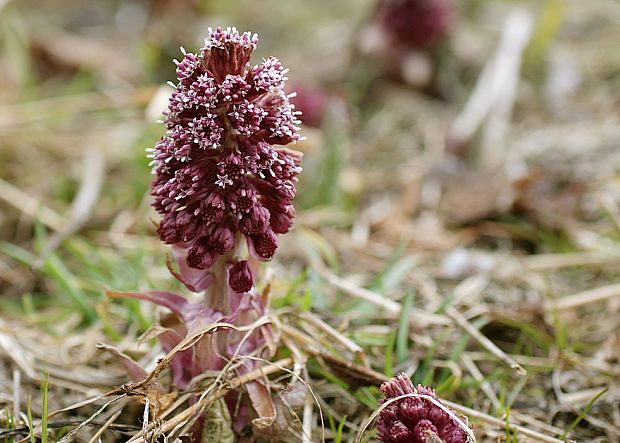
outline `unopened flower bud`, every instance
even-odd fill
[[[210,239],[207,237],[202,237],[189,249],[187,257],[187,262],[189,266],[196,269],[205,270],[211,266],[214,260],[214,253],[209,245]]]
[[[255,253],[254,255],[259,259],[266,260],[270,260],[273,256],[278,245],[276,235],[271,229],[267,229],[264,233],[252,237],[249,241],[251,248]]]
[[[238,293],[243,293],[248,292],[252,289],[254,282],[252,271],[246,259],[235,263],[230,267],[229,274],[229,285],[232,290]]]

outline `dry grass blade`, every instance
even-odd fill
[[[120,410],[119,410],[110,417],[95,433],[89,441],[88,443],[96,443],[101,440],[100,439],[100,438],[103,434],[116,420],[121,414],[124,411]]]
[[[318,327],[343,346],[358,357],[363,359],[365,356],[363,349],[357,344],[340,333],[338,331],[322,320],[317,315],[307,312],[301,313],[301,318],[309,322]]]
[[[566,267],[589,266],[599,266],[616,263],[620,261],[620,257],[614,255],[590,252],[575,252],[573,253],[547,254],[539,254],[526,257],[522,259],[523,264],[528,268],[535,271],[553,270]]]
[[[6,355],[11,358],[20,369],[32,380],[37,380],[38,376],[33,366],[34,358],[31,354],[23,349],[14,338],[6,334],[0,332],[0,346]]]
[[[544,307],[547,310],[565,310],[594,303],[605,301],[616,297],[620,297],[620,283],[606,286],[581,292],[568,296],[553,300],[546,301]]]
[[[67,224],[66,219],[53,210],[43,205],[40,201],[6,181],[0,178],[0,198],[16,208],[34,220],[39,220],[45,225],[58,232],[62,232]]]
[[[329,283],[338,289],[350,295],[370,302],[389,313],[395,316],[399,316],[401,312],[402,308],[401,304],[387,298],[375,292],[359,286],[345,279],[341,278],[326,270],[320,271]],[[433,325],[450,325],[451,321],[443,315],[439,315],[415,308],[411,308],[409,315],[412,322],[421,327]]]
[[[56,232],[49,240],[33,265],[35,267],[40,267],[49,255],[54,252],[62,242],[66,238],[79,230],[82,225],[87,222],[92,215],[92,211],[98,198],[104,178],[105,165],[105,161],[104,157],[100,151],[96,149],[87,149],[84,154],[81,183],[79,190],[71,206],[68,222],[62,231]]]
[[[515,431],[533,439],[536,441],[550,443],[564,443],[564,441],[541,433],[519,425],[508,422],[506,420],[497,418],[471,408],[466,407],[456,403],[444,400],[444,403],[449,407],[471,418],[486,422],[495,426],[501,429],[507,427],[513,431]]]
[[[323,361],[330,370],[332,372],[349,385],[351,389],[356,389],[362,386],[373,386],[378,385],[388,380],[388,377],[369,368],[347,361],[325,352],[315,352],[311,353]]]
[[[123,397],[117,397],[110,400],[102,406],[93,414],[89,418],[85,420],[76,428],[70,432],[65,435],[62,439],[60,439],[58,443],[66,443],[71,442],[74,435],[80,430],[86,426],[91,422],[98,416],[109,406]]]
[[[85,406],[90,405],[112,394],[104,394],[99,396],[87,399],[71,405],[59,410],[56,410],[48,414],[48,417],[51,418],[59,414],[81,408]],[[122,395],[117,398],[117,400],[126,396]]]
[[[13,372],[13,417],[19,417],[21,409],[20,405],[21,403],[21,373],[19,369],[14,369]]]
[[[180,342],[164,357],[160,360],[157,366],[149,375],[145,380],[132,386],[134,388],[146,386],[154,380],[164,369],[168,367],[173,357],[179,352],[190,348],[207,334],[214,332],[219,329],[230,329],[239,332],[250,332],[256,329],[257,327],[271,323],[267,317],[261,317],[251,324],[240,327],[229,323],[221,322],[212,323],[200,328],[193,332],[190,336],[186,337]]]
[[[511,357],[505,353],[475,327],[459,312],[451,306],[447,306],[446,311],[451,318],[477,341],[482,346],[488,351],[495,356],[508,365],[522,376],[526,375],[527,371]]]
[[[455,120],[451,130],[451,135],[456,143],[461,144],[467,143],[481,125],[485,118],[492,114],[493,110],[499,103],[505,108],[502,114],[506,114],[511,107],[519,69],[521,53],[527,42],[531,31],[533,19],[529,13],[520,9],[516,9],[507,17],[499,45],[494,55],[489,58],[463,110]],[[488,166],[497,167],[498,154],[491,151],[491,149],[498,150],[496,145],[491,146],[487,143],[488,148],[482,158],[492,163]],[[505,122],[495,122],[495,127],[492,131],[499,131],[499,137],[504,133],[506,129],[497,129],[497,125],[503,126]],[[497,136],[491,136],[489,141],[496,140]],[[501,116],[505,119],[509,117],[505,115]]]
[[[303,434],[302,443],[312,443],[312,430],[314,422],[313,416],[313,412],[314,402],[312,396],[307,396],[304,406],[303,415],[303,426],[302,430]]]
[[[497,52],[494,57],[495,63],[490,88],[500,83],[495,91],[497,94],[483,129],[481,145],[482,152],[481,157],[484,164],[488,169],[500,167],[505,164],[506,160],[505,150],[501,148],[506,145],[506,140],[510,126],[510,121],[518,87],[522,56],[529,40],[533,29],[534,15],[528,11],[517,9],[508,16]]]
[[[462,354],[461,359],[462,363],[474,378],[475,380],[479,382],[482,390],[489,399],[492,405],[496,408],[500,407],[501,403],[492,387],[491,383],[486,380],[478,367],[468,354]]]
[[[159,426],[158,431],[161,434],[171,431],[180,424],[190,419],[196,414],[200,413],[205,407],[217,399],[222,397],[232,390],[236,389],[251,381],[261,378],[280,371],[293,363],[293,358],[285,358],[241,376],[235,377],[228,381],[227,386],[221,386],[211,391],[205,391],[208,395],[203,394],[197,403],[195,403]],[[146,443],[147,441],[144,432],[140,431],[127,443]]]

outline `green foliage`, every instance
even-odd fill
[[[330,413],[327,416],[329,422],[330,428],[333,434],[333,443],[341,443],[343,438],[343,432],[346,421],[347,416],[346,415],[342,417],[337,426],[334,419],[334,417]]]
[[[539,74],[543,72],[544,62],[550,47],[558,32],[564,18],[565,0],[546,0],[541,2],[542,5],[534,31],[527,48],[525,52],[525,67],[526,71],[537,73]]]
[[[296,200],[301,207],[307,208],[328,205],[333,208],[341,207],[344,203],[340,181],[342,169],[345,164],[346,153],[349,142],[349,135],[338,118],[327,116],[327,124],[324,132],[325,140],[321,150],[320,157],[314,158],[307,156],[304,160],[304,172],[300,178],[300,192]]]
[[[405,279],[408,274],[414,269],[417,264],[417,260],[411,256],[402,256],[407,246],[407,243],[401,243],[389,259],[384,269],[378,274],[374,278],[370,286],[370,290],[381,291],[388,291],[397,288]]]
[[[29,395],[28,399],[27,408],[27,414],[29,433],[30,443],[35,443],[34,426],[32,415],[31,404],[31,398]]]
[[[19,91],[24,99],[36,97],[38,91],[33,62],[30,56],[27,26],[20,10],[13,5],[2,6],[4,9],[0,15],[0,42],[3,51],[7,56],[6,73],[19,85]]]
[[[5,408],[6,424],[6,428],[7,430],[11,430],[15,429],[15,418],[13,414],[13,411],[8,407]],[[14,437],[12,436],[5,439],[6,443],[14,443],[15,441]]]
[[[344,425],[345,425],[347,416],[343,416],[339,423],[334,439],[334,443],[341,443],[342,441]]]
[[[47,443],[48,437],[48,396],[49,378],[49,374],[46,374],[44,380],[42,388],[43,402],[42,419],[41,423],[42,443]]]
[[[295,306],[302,312],[307,312],[311,309],[313,301],[312,296],[312,292],[308,285],[309,275],[309,270],[305,270],[300,273],[289,283],[287,292],[283,296],[275,297],[272,301],[272,307],[279,308],[290,306]]]
[[[504,417],[505,421],[505,441],[508,443],[518,443],[518,434],[516,430],[510,424],[510,406],[506,406],[505,411]]]
[[[567,427],[565,431],[560,437],[561,440],[565,440],[566,438],[578,425],[587,415],[597,400],[603,396],[604,394],[608,392],[609,388],[605,388],[598,393],[591,399],[583,410],[573,422]]]
[[[386,336],[385,352],[384,363],[384,374],[389,377],[392,377],[394,374],[393,370],[394,352],[394,348],[396,341],[396,333],[397,332],[393,331]]]
[[[397,358],[399,365],[407,360],[409,351],[409,312],[413,302],[414,296],[413,290],[410,290],[406,295],[403,301],[401,313],[399,320],[399,325],[397,338],[396,342]]]

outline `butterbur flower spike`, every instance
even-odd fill
[[[402,373],[381,385],[381,390],[385,396],[383,400],[377,426],[379,439],[386,443],[434,443],[438,442],[451,443],[469,443],[475,441],[473,434],[468,426],[466,417],[458,417],[455,412],[451,410],[441,403],[433,389],[420,385],[415,388],[406,374]]]
[[[302,154],[282,146],[299,140],[299,114],[284,91],[287,71],[276,58],[271,57],[254,66],[248,65],[258,40],[257,34],[239,32],[234,28],[209,30],[204,47],[196,54],[181,49],[184,58],[176,63],[177,82],[169,99],[164,121],[167,131],[151,151],[154,178],[151,184],[152,205],[162,217],[157,230],[161,240],[173,247],[167,265],[173,275],[193,292],[205,292],[202,302],[191,301],[180,295],[158,291],[142,293],[107,293],[111,298],[128,297],[147,301],[162,306],[171,313],[161,318],[165,331],[158,337],[164,352],[170,354],[163,364],[170,364],[171,380],[170,390],[187,388],[195,377],[209,370],[221,370],[233,359],[239,359],[240,354],[265,359],[272,358],[275,335],[267,319],[268,297],[256,291],[255,280],[259,262],[271,260],[278,246],[278,234],[289,232],[295,216],[293,205]],[[273,423],[275,407],[268,388],[262,380],[251,380],[245,386],[254,415],[245,402],[238,403],[242,392],[232,391],[227,394],[234,432],[240,433],[251,418],[265,426]],[[212,441],[202,428],[206,418],[201,415],[190,433],[192,442]],[[257,360],[242,360],[235,368],[237,374],[245,374],[260,366]],[[135,379],[144,376],[127,358],[122,361],[131,371]],[[255,323],[250,332],[237,332],[236,327],[248,327]],[[217,323],[233,326],[209,330]],[[179,348],[188,339],[192,344]]]
[[[183,52],[184,58],[177,62],[177,83],[171,95],[165,117],[166,133],[154,147],[152,164],[155,177],[151,184],[152,204],[162,217],[158,232],[163,241],[174,246],[186,263],[179,263],[179,270],[186,265],[192,269],[207,272],[223,260],[222,270],[229,264],[233,265],[229,279],[234,291],[248,291],[253,280],[250,272],[239,264],[245,250],[255,260],[266,261],[272,258],[277,248],[277,234],[286,233],[291,227],[295,213],[291,203],[295,195],[297,178],[300,171],[301,153],[281,147],[299,139],[299,114],[284,91],[287,71],[274,56],[250,68],[249,61],[258,40],[257,34],[240,33],[234,28],[210,30],[204,46],[198,53]],[[203,285],[195,286],[196,276],[189,282],[183,271],[174,274],[193,290],[200,291],[226,273],[218,271],[213,278],[202,278]],[[248,246],[244,250],[242,238]]]

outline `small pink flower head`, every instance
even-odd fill
[[[154,180],[151,185],[152,204],[162,217],[158,232],[163,241],[187,251],[186,260],[190,268],[208,271],[220,257],[230,254],[240,243],[239,239],[245,237],[250,251],[257,260],[270,260],[277,247],[276,233],[285,233],[291,228],[295,214],[292,204],[300,171],[301,153],[282,147],[299,139],[299,114],[284,91],[287,71],[276,58],[271,57],[252,67],[248,63],[258,40],[257,34],[240,33],[234,28],[210,30],[204,46],[197,54],[182,50],[184,57],[177,65],[178,82],[170,97],[165,117],[166,133],[152,150]],[[232,279],[240,290],[248,286],[240,283],[243,279]]]
[[[424,49],[438,44],[447,36],[453,22],[454,6],[451,0],[382,0],[379,4],[377,15],[379,21],[392,43],[397,46],[415,49]]]
[[[385,396],[383,403],[395,398],[409,394],[413,395],[395,401],[389,404],[381,411],[377,425],[379,439],[386,443],[425,443],[433,441],[431,437],[437,437],[445,443],[468,443],[470,439],[467,432],[461,426],[450,414],[436,404],[440,402],[433,389],[420,385],[414,387],[406,374],[402,373],[381,385],[381,390]],[[432,398],[434,402],[426,398],[419,396],[424,396]]]

